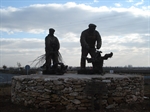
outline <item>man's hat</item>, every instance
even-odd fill
[[[49,31],[54,31],[54,32],[56,31],[52,28],[50,28]]]
[[[89,24],[89,27],[96,27],[96,25],[94,24]]]

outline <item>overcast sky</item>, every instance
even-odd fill
[[[44,40],[48,33],[49,28],[55,28],[55,36],[59,39],[60,43],[60,52],[62,55],[65,64],[71,66],[80,66],[81,51],[80,40],[80,36],[82,31],[88,28],[89,23],[93,23],[97,25],[96,29],[100,34],[102,38],[102,46],[100,50],[103,52],[102,54],[113,52],[114,56],[110,59],[104,62],[104,66],[123,66],[130,65],[138,67],[140,66],[145,67],[150,66],[150,0],[111,0],[77,0],[79,1],[71,0],[73,1],[65,0],[51,0],[50,2],[47,0],[28,0],[24,1],[18,0],[0,0],[0,68],[4,65],[11,67],[17,67],[17,62],[21,63],[22,67],[26,65],[30,65],[32,61],[41,55],[45,53],[45,49]],[[91,64],[87,64],[87,66],[91,66]]]

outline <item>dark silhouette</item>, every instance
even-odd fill
[[[112,57],[113,55],[113,53],[112,52],[108,54],[106,54],[103,56],[101,56],[102,51],[101,53],[101,51],[96,51],[95,54],[94,58],[90,58],[86,57],[86,59],[88,62],[89,63],[94,63],[95,67],[94,65],[92,73],[96,73],[100,74],[103,73],[103,64],[104,60],[108,60],[107,59]]]
[[[47,70],[51,67],[51,63],[52,61],[54,66],[55,65],[58,63],[58,51],[60,47],[60,44],[57,38],[57,37],[54,36],[54,34],[55,30],[52,28],[49,29],[49,34],[46,36],[45,41],[45,45],[46,59],[46,70]]]
[[[86,65],[86,62],[85,58],[88,54],[88,52],[91,56],[93,58],[95,54],[96,48],[99,49],[100,49],[102,43],[101,41],[101,37],[98,31],[94,30],[96,29],[96,25],[93,24],[89,24],[89,28],[85,30],[81,33],[80,41],[82,49],[81,60],[81,64],[80,62],[81,68],[81,69],[85,69]],[[93,67],[95,66],[93,62],[92,65],[93,63]],[[95,45],[97,45],[96,47],[95,49]]]
[[[80,41],[82,49],[81,60],[81,64],[80,62],[81,69],[85,69],[86,65],[86,62],[85,57],[87,57],[88,53],[90,54],[93,59],[95,54],[96,49],[101,49],[100,48],[102,43],[101,38],[101,37],[98,31],[94,30],[96,29],[96,25],[92,24],[89,24],[89,28],[85,30],[81,33]],[[95,66],[93,62],[92,65],[93,63],[93,67]],[[96,48],[95,47],[96,44]]]
[[[45,58],[46,62],[45,63],[41,68],[47,67],[45,68],[47,69],[43,71],[43,74],[64,74],[66,72],[67,66],[65,66],[62,62],[62,58],[60,52],[59,54],[60,45],[59,40],[54,35],[55,30],[52,28],[49,29],[49,34],[46,36],[45,41]]]
[[[108,58],[112,57],[113,53],[108,54],[104,54],[106,55],[102,57],[100,53],[102,52],[97,50],[100,49],[102,44],[102,40],[100,35],[98,31],[96,30],[94,29],[96,29],[96,25],[94,24],[89,24],[89,28],[85,30],[81,33],[80,41],[82,49],[81,56],[81,60],[80,65],[81,69],[77,72],[80,74],[86,74],[90,73],[91,74],[96,73],[100,73],[100,75],[103,71],[102,66],[103,68],[103,60],[107,60]],[[91,70],[87,70],[86,67],[86,61],[87,59],[88,63],[92,63],[93,67],[93,69]],[[91,58],[87,58],[88,53],[90,54]]]

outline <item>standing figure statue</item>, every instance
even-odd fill
[[[107,58],[111,58],[113,55],[112,51],[110,54],[106,54],[103,56],[101,56],[102,51],[98,51],[98,49],[100,49],[102,44],[102,40],[100,35],[98,31],[94,30],[96,29],[96,25],[94,24],[89,24],[89,28],[85,30],[81,33],[80,41],[82,49],[81,56],[81,61],[80,65],[81,69],[79,71],[78,69],[78,74],[96,74],[94,73],[102,74],[103,72],[103,61],[109,59]],[[93,67],[93,69],[86,69],[86,59],[88,63],[92,63]],[[91,58],[89,58],[87,57],[88,53],[90,54]]]
[[[96,25],[94,24],[89,24],[89,28],[85,30],[81,33],[80,41],[82,49],[81,56],[81,60],[80,65],[81,69],[85,69],[86,65],[86,58],[88,54],[88,52],[91,56],[91,58],[94,58],[96,49],[99,49],[101,48],[102,42],[101,37],[98,31],[96,30],[94,29],[96,29]],[[92,63],[93,67],[95,67],[94,63]],[[96,45],[96,48],[95,47]]]
[[[45,41],[45,45],[46,59],[46,70],[47,70],[51,67],[51,63],[52,61],[54,66],[55,65],[58,63],[58,51],[60,47],[60,44],[57,38],[57,37],[54,36],[54,34],[55,30],[52,28],[49,29],[49,34],[46,36]]]
[[[60,52],[59,54],[60,45],[59,40],[54,35],[55,30],[52,28],[49,29],[49,34],[46,36],[45,41],[45,55],[46,61],[44,65],[42,66],[46,66],[46,71],[45,69],[44,74],[64,74],[66,72],[67,66],[65,66],[62,62],[62,58]]]
[[[59,51],[60,47],[60,44],[58,39],[54,35],[55,30],[52,28],[49,29],[49,33],[45,38],[45,54],[42,55],[36,58],[32,63],[36,62],[36,66],[39,65],[41,66],[40,68],[43,72],[43,74],[50,74],[55,75],[53,74],[59,75],[63,75],[66,71],[68,66],[64,65],[62,58],[62,57]],[[41,65],[42,63],[42,66]]]

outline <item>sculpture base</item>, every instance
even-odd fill
[[[56,65],[54,65],[49,68],[50,69],[45,69],[42,71],[44,75],[45,74],[48,75],[46,74],[51,75],[55,75],[53,74],[58,75],[64,75],[62,74],[66,73],[66,71],[68,67],[69,66],[62,64],[64,63],[59,63]],[[44,64],[43,67],[44,69]]]
[[[32,74],[34,75],[29,75],[13,76],[12,80],[11,99],[13,103],[18,104],[22,104],[26,106],[34,106],[38,108],[49,108],[54,109],[56,110],[61,108],[61,110],[85,110],[83,111],[96,110],[97,110],[97,108],[103,109],[101,108],[114,108],[121,105],[126,103],[141,102],[143,101],[144,90],[143,83],[144,85],[144,80],[143,76],[135,75],[131,75],[127,74],[123,75],[115,74],[106,74],[102,76],[100,75],[80,75],[75,74],[53,75],[42,75]]]
[[[44,70],[41,72],[45,75],[55,75],[53,74],[58,75],[63,75],[65,73],[60,74],[62,73],[55,73],[57,72],[50,70],[52,71],[48,70],[50,71]]]
[[[91,75],[92,73],[92,75],[95,74],[103,74],[103,71],[101,70],[88,69],[81,69],[76,72],[79,74],[87,74]]]

